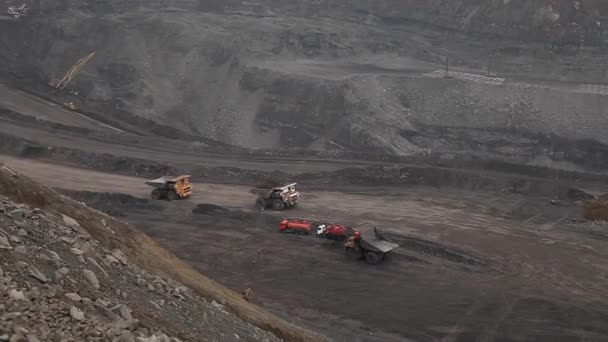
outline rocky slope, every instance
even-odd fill
[[[276,337],[245,322],[226,312],[222,305],[214,301],[209,302],[173,280],[151,275],[129,260],[119,249],[111,250],[104,247],[81,228],[78,222],[67,216],[59,218],[38,209],[15,203],[0,196],[0,254],[2,262],[0,272],[0,341],[61,341],[68,340],[140,342],[165,341],[279,341]]]

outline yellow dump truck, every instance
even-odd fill
[[[156,200],[165,199],[171,201],[190,197],[192,193],[192,186],[190,182],[191,175],[183,175],[179,176],[164,176],[154,180],[147,181],[145,184],[154,188],[151,192],[151,198]]]

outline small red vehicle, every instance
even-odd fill
[[[352,231],[353,230],[341,225],[331,224],[322,224],[317,227],[317,235],[329,239],[337,240],[341,240],[345,239],[348,235],[352,234]]]
[[[282,232],[300,234],[310,234],[313,225],[310,221],[293,219],[285,219],[280,222],[279,227],[279,231]]]

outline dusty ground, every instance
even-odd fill
[[[566,220],[578,217],[578,208],[569,205],[551,209],[551,205],[533,207],[538,200],[517,196],[424,189],[363,189],[305,192],[301,206],[285,215],[352,224],[371,220],[403,246],[387,263],[377,268],[344,259],[339,246],[310,237],[287,236],[277,233],[273,219],[250,212],[252,201],[244,186],[195,184],[197,193],[191,200],[171,203],[155,203],[124,210],[127,220],[151,235],[200,270],[238,291],[251,286],[255,292],[255,301],[278,314],[295,318],[299,324],[324,332],[340,340],[401,341],[405,338],[421,341],[441,340],[450,341],[604,340],[608,334],[601,322],[608,318],[605,310],[607,278],[605,241]],[[54,187],[95,192],[116,192],[146,199],[148,193],[141,179],[99,173],[24,160],[4,159],[10,165]],[[197,203],[213,203],[234,211],[194,216],[190,211]],[[80,194],[90,205],[109,206],[90,194]]]

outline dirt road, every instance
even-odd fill
[[[279,314],[295,317],[298,323],[327,333],[342,341],[402,341],[406,338],[423,341],[479,341],[574,340],[601,341],[608,333],[602,324],[608,317],[604,304],[608,302],[608,255],[604,242],[563,228],[563,223],[536,223],[496,219],[484,213],[493,201],[499,206],[509,206],[523,199],[480,194],[476,196],[423,189],[394,189],[390,191],[330,191],[304,192],[301,206],[294,211],[271,214],[294,216],[350,224],[371,220],[403,246],[386,264],[376,268],[343,259],[338,245],[310,237],[288,236],[276,233],[274,225],[259,219],[251,210],[253,200],[243,186],[196,183],[194,197],[188,201],[155,203],[155,208],[128,211],[126,219],[150,234],[201,270],[236,290],[252,287],[256,294],[256,301]],[[143,179],[107,174],[31,161],[2,157],[5,163],[53,187],[98,192],[117,192],[147,199],[149,190],[143,184]],[[211,203],[235,210],[244,210],[245,214],[192,215],[190,211],[197,203]]]
[[[0,125],[0,132],[28,138],[30,140],[43,145],[65,148],[76,148],[80,151],[102,154],[106,153],[114,155],[149,160],[161,161],[166,164],[178,167],[206,166],[211,167],[219,166],[245,168],[273,171],[280,167],[274,163],[269,163],[262,158],[250,157],[220,156],[204,153],[193,153],[168,147],[148,146],[119,142],[113,143],[108,141],[96,140],[75,134],[68,134],[55,131],[51,132],[35,128],[24,127],[7,122]],[[354,162],[348,163],[316,161],[286,160],[280,165],[294,173],[309,172],[338,169],[347,165],[354,165]]]

